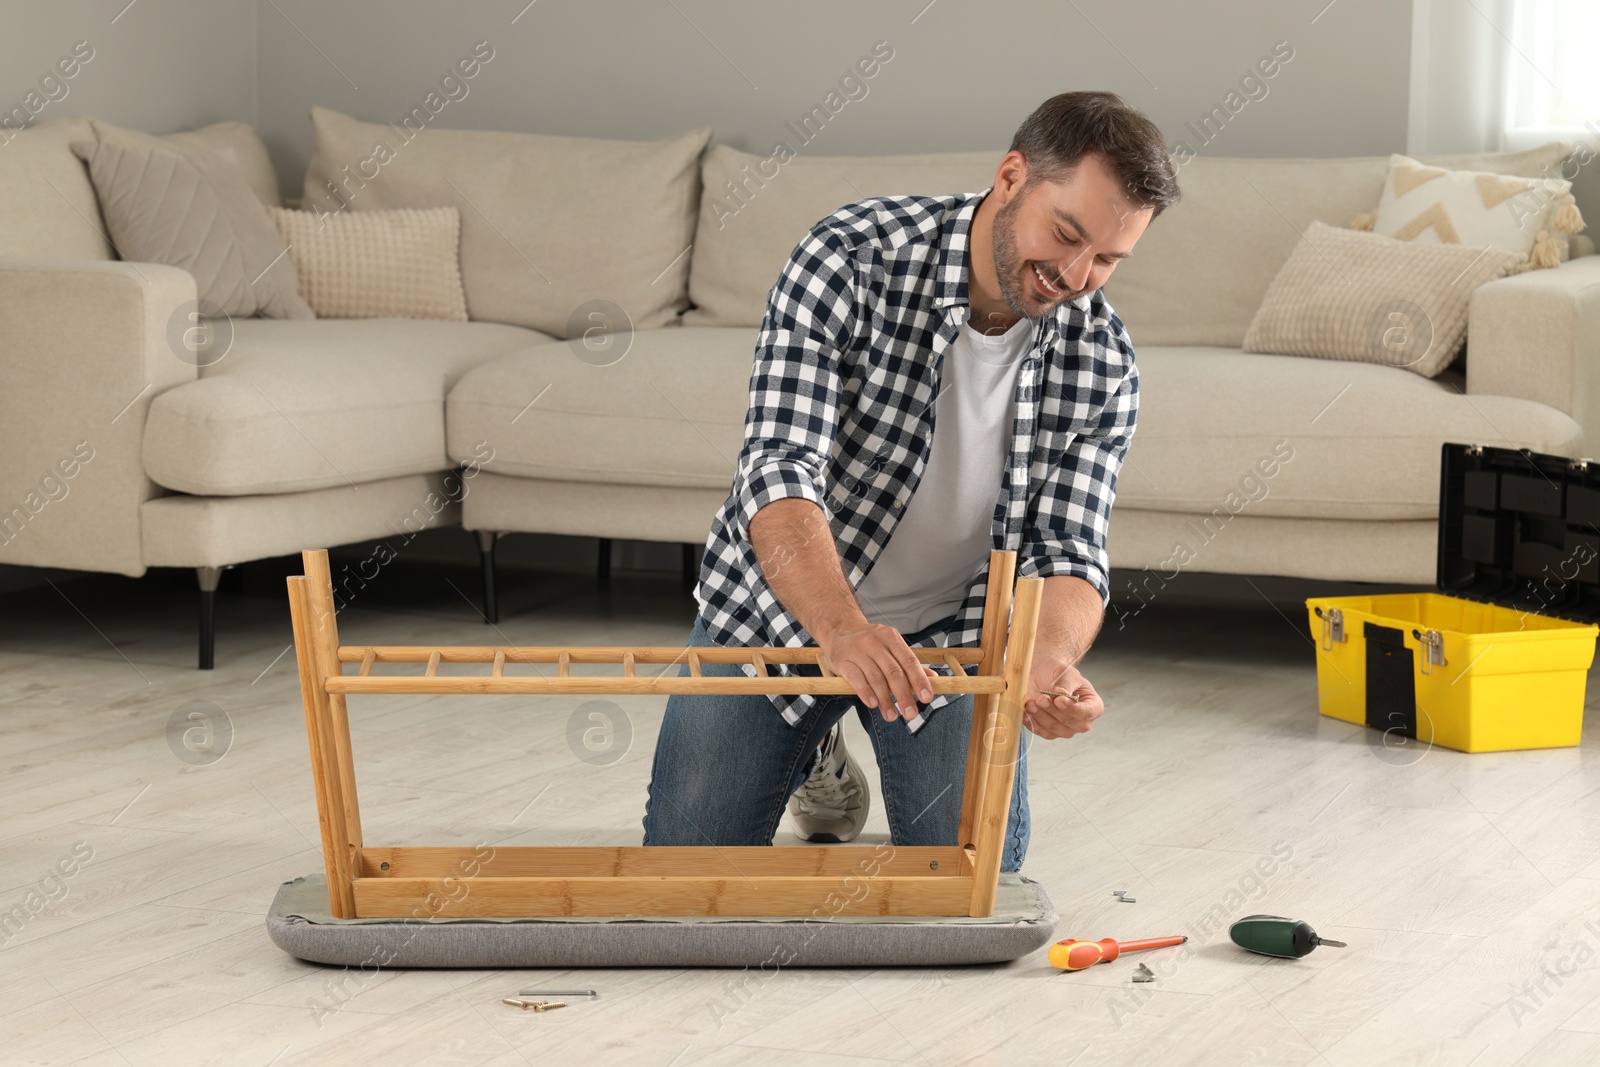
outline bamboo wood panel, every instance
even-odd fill
[[[328,694],[664,694],[850,694],[856,691],[845,678],[762,677],[598,676],[541,677],[533,676],[331,675],[324,684]],[[1005,688],[1004,677],[962,675],[958,678],[928,677],[929,688],[934,694],[999,693]]]
[[[815,916],[826,919],[837,915],[967,916],[973,889],[973,877],[870,877],[863,874],[838,877],[799,876],[742,878],[602,876],[593,877],[357,878],[353,884],[357,913],[363,917],[492,917],[719,916]]]
[[[626,655],[631,654],[635,663],[674,663],[684,659],[687,649],[681,646],[369,646],[339,646],[338,655],[341,662],[361,663],[369,652],[380,662],[426,663],[436,651],[445,663],[493,662],[498,654],[510,663],[575,663],[622,664]],[[751,655],[758,652],[767,663],[817,663],[820,651],[816,647],[758,646],[741,647],[693,646],[693,653],[701,663],[752,663]],[[931,664],[946,663],[951,656],[963,664],[979,663],[983,657],[983,649],[966,646],[911,648],[920,661]]]
[[[460,877],[476,868],[480,877],[685,876],[720,878],[795,876],[913,876],[953,878],[972,874],[970,853],[955,846],[899,846],[835,845],[831,846],[655,846],[495,847],[488,856],[473,848],[405,846],[361,849],[358,875],[371,878]]]

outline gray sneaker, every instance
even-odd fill
[[[820,746],[815,765],[809,776],[789,800],[788,811],[794,818],[799,836],[806,841],[824,843],[846,843],[858,836],[866,821],[870,808],[870,790],[858,764],[849,754],[844,743],[842,722],[834,725]]]

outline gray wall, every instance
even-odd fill
[[[895,54],[805,151],[841,155],[994,149],[999,158],[1019,122],[1044,98],[1067,89],[1097,87],[1116,91],[1147,111],[1173,141],[1210,154],[1325,156],[1398,152],[1405,148],[1411,22],[1409,4],[1385,0],[1339,0],[1318,17],[1327,0],[1211,0],[1181,5],[1168,0],[934,0],[739,3],[734,0],[630,0],[624,3],[505,0],[455,7],[413,0],[391,3],[278,0],[259,6],[257,122],[275,156],[286,191],[299,189],[313,148],[308,109],[315,103],[373,121],[396,118],[417,104],[476,41],[488,41],[496,56],[433,124],[646,140],[703,124],[714,128],[714,141],[765,154],[788,121],[808,111],[877,40],[887,41]],[[1205,147],[1183,127],[1209,112],[1277,41],[1287,41],[1295,56]]]
[[[736,0],[496,0],[450,5],[420,0],[134,0],[68,0],[24,6],[13,0],[0,33],[0,111],[18,105],[75,41],[88,40],[96,55],[38,116],[41,121],[79,112],[159,134],[228,118],[252,121],[268,143],[287,194],[299,191],[313,147],[308,110],[315,103],[368,120],[394,119],[418,104],[479,40],[496,50],[462,98],[445,105],[433,125],[647,140],[710,124],[716,141],[763,154],[863,56],[884,40],[894,54],[804,151],[836,155],[994,150],[997,163],[1017,125],[1043,98],[1068,89],[1095,87],[1115,90],[1148,112],[1175,144],[1206,154],[1336,156],[1405,150],[1411,5],[1388,0],[1212,0],[1182,5],[1171,0],[820,0],[749,3]],[[1243,106],[1227,94],[1281,40],[1295,56]],[[617,565],[677,568],[676,547],[620,544]],[[1230,102],[1237,111],[1208,145],[1184,127]]]
[[[25,4],[10,0],[0,11],[0,113],[28,106],[31,92],[34,106],[46,101],[33,120],[42,122],[76,113],[155,133],[166,133],[226,119],[253,120],[255,112],[256,0],[138,0],[129,8],[126,0],[62,0]],[[78,41],[85,41],[94,54],[72,78],[39,85]]]

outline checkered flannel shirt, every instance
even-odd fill
[[[968,316],[968,248],[971,219],[987,191],[952,195],[875,197],[846,205],[817,223],[798,243],[771,291],[756,346],[743,444],[729,495],[713,520],[695,593],[704,629],[721,646],[802,646],[816,642],[773,595],[749,538],[750,519],[765,505],[788,496],[812,500],[826,512],[844,573],[855,589],[881,554],[918,484],[930,452],[942,356]],[[1122,322],[1097,290],[1065,303],[1037,323],[1020,371],[1010,449],[992,518],[992,547],[1017,551],[1017,577],[1073,575],[1090,582],[1109,602],[1106,530],[1117,475],[1136,424],[1138,388],[1133,348]],[[919,646],[978,646],[989,565],[985,559],[957,613],[915,643]],[[819,698],[808,694],[778,694],[770,698],[787,723],[796,725]],[[948,697],[938,693],[907,723],[914,733]],[[790,665],[768,664],[773,673],[792,675]]]

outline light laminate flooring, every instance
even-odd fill
[[[1294,607],[1153,603],[1121,630],[1111,620],[1084,667],[1111,710],[1088,736],[1031,748],[1032,841],[1024,872],[1044,883],[1063,916],[1058,938],[1190,934],[1192,954],[1150,953],[1073,975],[1052,970],[1041,953],[1001,967],[805,970],[749,975],[723,970],[344,972],[296,961],[268,941],[262,919],[278,883],[320,868],[317,826],[281,574],[259,568],[221,603],[217,670],[193,669],[192,596],[186,583],[87,577],[0,596],[0,911],[24,907],[58,861],[91,857],[0,940],[0,1064],[616,1064],[678,1066],[747,1064],[1350,1065],[1600,1064],[1600,773],[1592,713],[1585,747],[1501,755],[1384,747],[1376,734],[1317,715],[1311,646]],[[615,761],[583,760],[581,696],[526,699],[372,697],[351,702],[367,843],[636,844],[663,698],[621,697]],[[339,619],[344,640],[381,643],[676,644],[688,634],[693,602],[676,578],[619,571],[605,590],[582,574],[506,574],[503,622],[491,629],[476,614],[473,570],[400,562],[358,595]],[[1252,911],[1297,916],[1350,945],[1293,961],[1247,956],[1226,941],[1226,922]],[[198,710],[232,737],[215,763],[184,762],[169,742],[173,717]],[[601,990],[601,999],[538,1016],[499,1003],[521,987],[576,984]],[[880,802],[861,843],[888,840]],[[1161,976],[1149,985],[1128,982],[1141,957]],[[870,746],[852,717],[848,738],[870,765]]]

